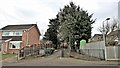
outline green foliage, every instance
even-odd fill
[[[69,5],[65,5],[63,9],[60,9],[60,10],[56,16],[56,18],[51,20],[50,20],[49,24],[50,22],[49,28],[45,34],[45,38],[48,40],[54,41],[59,39],[61,38],[63,40],[69,41],[70,44],[74,44],[74,41],[77,40],[75,39],[80,40],[82,36],[83,35],[84,35],[86,40],[88,40],[91,36],[91,32],[92,28],[91,25],[96,21],[92,19],[91,19],[93,15],[94,14],[90,14],[89,16],[89,13],[81,8],[79,7],[81,6],[77,6],[72,2],[71,1]],[[77,38],[76,38],[76,35],[78,35]]]
[[[59,15],[59,19],[58,17],[60,24],[59,33],[64,40],[66,40],[70,41],[72,44],[72,41],[76,40],[75,37],[77,35],[79,35],[79,40],[80,40],[82,35],[85,35],[86,40],[88,40],[91,36],[91,31],[92,29],[91,24],[92,24],[96,21],[92,19],[91,19],[93,15],[94,14],[90,14],[90,16],[87,11],[84,10],[78,6],[77,6],[72,2],[69,3],[71,4],[64,6],[64,8],[60,10]],[[68,39],[69,37],[69,40]]]
[[[56,45],[53,47],[57,48],[57,42],[58,40],[57,35],[57,31],[59,23],[56,21],[58,21],[57,17],[56,19],[50,19],[49,25],[50,24],[49,26],[48,24],[49,28],[47,29],[47,33],[46,31],[44,36],[46,36],[42,39],[52,41],[53,45],[54,44]]]

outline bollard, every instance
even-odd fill
[[[16,62],[20,61],[19,60],[19,53],[20,55],[19,51],[18,51],[16,59]]]
[[[62,47],[61,52],[61,57],[64,57],[64,49]]]

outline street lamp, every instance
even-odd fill
[[[106,44],[106,31],[104,25],[104,23],[105,21],[109,22],[107,21],[111,19],[109,18],[105,18],[107,19],[103,21],[103,39],[105,46]]]
[[[106,36],[105,32],[106,33],[104,25],[104,22],[107,21],[107,23],[109,19],[110,21],[110,18],[106,18],[106,20],[103,21],[103,36],[104,46],[106,46]],[[105,54],[105,60],[107,56],[106,53],[106,47],[105,48],[105,52],[104,50]]]

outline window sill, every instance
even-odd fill
[[[10,50],[19,50],[21,48],[17,49],[19,48],[10,48]]]

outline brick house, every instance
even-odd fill
[[[38,30],[37,24],[23,24],[21,25],[9,25],[4,27],[0,29],[0,39],[2,39],[2,43],[1,48],[2,53],[17,53],[19,49],[20,49],[28,45],[37,44],[41,43],[40,42],[40,34],[41,36],[39,29]]]
[[[106,39],[108,44],[110,44],[115,41],[119,41],[120,39],[120,33],[119,35],[120,31],[120,30],[116,30],[111,32],[107,35]]]
[[[103,35],[101,34],[96,34],[92,37],[91,42],[93,42],[102,41],[103,39]]]

